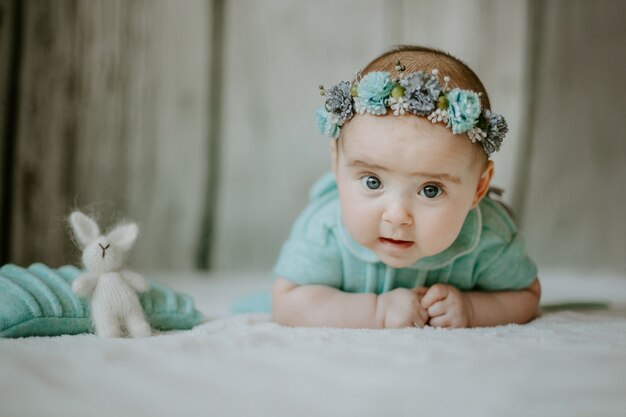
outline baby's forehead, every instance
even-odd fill
[[[385,115],[357,114],[345,126],[342,130],[342,136],[346,137],[357,136],[363,136],[369,133],[378,136],[402,133],[406,135],[421,136],[436,136],[441,137],[454,136],[450,130],[441,124],[435,124],[424,118],[411,115],[395,116],[389,114]]]
[[[470,174],[473,170],[474,164],[474,159],[469,154],[444,152],[438,150],[434,150],[428,153],[413,154],[405,152],[403,149],[391,149],[384,153],[376,151],[370,148],[366,148],[353,151],[344,151],[344,164],[351,168],[356,168],[380,170],[402,173],[409,175],[416,172],[443,172],[458,177],[463,177]]]
[[[412,116],[394,117],[365,115],[356,117],[347,124],[340,138],[340,146],[347,157],[351,159],[360,160],[366,158],[381,159],[391,163],[395,161],[407,163],[436,163],[452,166],[466,167],[472,164],[480,153],[480,149],[470,142],[465,135],[453,135],[449,129],[439,124],[434,125],[425,119]]]

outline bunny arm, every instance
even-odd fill
[[[119,272],[123,279],[135,290],[140,293],[145,292],[149,290],[149,286],[147,280],[141,275],[135,272],[127,270],[123,270]]]
[[[86,272],[76,277],[72,283],[72,289],[74,293],[80,296],[86,296],[91,294],[94,290],[96,286],[98,281],[99,275],[94,273]]]

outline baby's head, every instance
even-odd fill
[[[486,194],[493,175],[493,163],[487,155],[498,149],[507,127],[500,116],[481,110],[490,108],[488,96],[482,84],[473,71],[460,61],[443,52],[419,47],[398,47],[380,56],[366,66],[361,75],[368,85],[343,85],[352,89],[354,116],[340,118],[351,110],[344,106],[333,107],[337,102],[326,105],[326,129],[334,122],[336,140],[331,142],[331,158],[337,182],[344,226],[355,241],[373,251],[384,263],[397,268],[407,267],[422,258],[440,253],[450,246],[458,236],[468,213]],[[385,89],[386,98],[381,101],[380,88],[386,81],[389,85]],[[327,99],[337,99],[337,91],[328,90]],[[459,97],[458,108],[452,108],[452,100]],[[432,82],[446,76],[445,84]],[[374,91],[367,103],[367,88]],[[439,113],[439,123],[431,122]],[[456,119],[447,123],[446,116]],[[378,80],[366,74],[379,75]],[[406,92],[417,91],[412,97]]]

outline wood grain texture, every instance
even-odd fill
[[[78,253],[69,240],[65,217],[76,207],[100,213],[108,225],[124,216],[138,221],[143,230],[130,263],[145,269],[186,269],[194,267],[204,232],[209,234],[211,266],[219,270],[270,269],[297,215],[306,204],[310,185],[329,168],[328,142],[315,128],[314,112],[322,103],[317,87],[346,79],[380,52],[398,43],[422,44],[446,50],[468,63],[482,79],[491,97],[493,110],[506,116],[511,130],[501,152],[496,154],[496,184],[506,187],[505,201],[524,191],[521,222],[532,254],[540,265],[626,268],[626,139],[619,125],[625,108],[619,101],[607,100],[625,89],[626,54],[623,49],[625,4],[618,0],[587,2],[582,0],[524,1],[471,0],[467,1],[358,0],[305,2],[289,0],[225,0],[223,39],[223,63],[212,62],[212,2],[204,0],[84,0],[50,1],[25,0],[21,2],[19,79],[12,166],[12,195],[0,194],[2,201],[10,201],[11,227],[10,260],[24,265],[37,260],[54,266],[77,260]],[[6,93],[12,28],[5,12],[0,17],[0,140],[6,141]],[[528,5],[540,7],[542,29],[534,41],[539,49],[529,57],[529,38],[537,27]],[[520,165],[518,157],[530,142],[531,163]],[[16,0],[0,0],[0,10],[15,10]],[[536,84],[529,90],[529,67],[536,65]],[[209,107],[211,92],[214,100],[221,111]],[[5,146],[0,146],[0,161],[6,161]],[[211,76],[211,69],[219,68],[221,75]],[[209,165],[219,157],[219,167]]]
[[[476,73],[483,83],[489,95],[493,111],[505,115],[510,130],[500,151],[494,154],[495,172],[493,184],[505,189],[504,200],[510,203],[515,192],[515,177],[518,167],[518,157],[522,139],[520,135],[523,129],[526,94],[527,49],[528,5],[526,0],[520,1],[477,0],[467,1],[449,0],[416,2],[408,0],[402,2],[402,29],[404,42],[420,44],[444,50],[465,62]]]
[[[534,108],[536,121],[533,131],[532,155],[523,223],[531,252],[542,265],[626,270],[626,137],[622,124],[626,108],[620,99],[626,89],[626,51],[624,47],[626,3],[619,1],[588,2],[577,0],[544,2],[545,36],[541,44],[537,91]]]
[[[218,269],[270,269],[296,216],[305,206],[309,189],[317,177],[329,170],[328,140],[319,134],[315,125],[314,112],[322,103],[318,88],[319,84],[331,85],[344,78],[349,78],[372,57],[394,42],[391,26],[393,11],[389,4],[377,1],[350,1],[338,2],[327,0],[316,2],[234,0],[227,2],[226,19],[223,103],[221,171],[216,229],[212,264]],[[359,29],[363,22],[368,22],[368,36]],[[377,25],[369,24],[375,18]]]
[[[204,207],[207,155],[206,141],[208,28],[208,3],[201,0],[190,0],[179,2],[139,0],[132,1],[83,0],[58,2],[24,1],[23,52],[14,187],[11,257],[15,263],[26,264],[36,261],[57,265],[76,260],[78,253],[72,246],[66,228],[66,216],[76,207],[103,214],[105,224],[117,221],[123,216],[137,221],[142,229],[131,259],[133,266],[156,268],[191,268],[194,264],[194,248],[198,240],[198,227]]]
[[[4,209],[5,211],[4,199],[8,197],[5,190],[6,152],[6,145],[8,140],[6,131],[7,115],[8,87],[10,68],[12,62],[11,57],[11,46],[12,34],[9,16],[12,3],[10,0],[0,0],[0,257],[4,252],[4,246],[5,242],[3,237],[8,231],[4,223],[5,219]]]
[[[12,88],[16,71],[16,66],[14,50],[16,28],[15,23],[17,10],[15,0],[0,0],[0,265],[8,260],[10,225],[10,179],[12,170],[11,157],[13,141],[12,135],[14,114],[11,108],[11,101],[14,95]]]
[[[13,37],[12,28],[12,15],[13,7],[11,0],[0,0],[0,201],[3,201],[4,180],[6,159],[5,151],[6,143],[8,139],[6,130],[7,126],[8,96],[12,58],[12,41]],[[1,222],[0,224],[0,234],[3,231]],[[0,211],[3,207],[0,203]],[[4,217],[0,214],[0,220]]]
[[[330,85],[342,79],[350,79],[353,73],[390,46],[401,43],[425,44],[449,50],[464,59],[480,73],[486,73],[485,81],[500,112],[507,114],[514,130],[502,156],[496,157],[504,162],[497,174],[503,184],[509,185],[515,164],[516,127],[520,117],[520,81],[524,72],[525,1],[500,6],[498,2],[481,0],[467,2],[355,1],[336,2],[328,1],[306,3],[283,0],[263,1],[238,0],[227,2],[226,47],[223,130],[217,230],[213,263],[219,269],[270,269],[297,215],[306,204],[309,187],[318,176],[329,169],[328,141],[319,134],[314,124],[314,111],[323,103],[316,90],[319,83]],[[489,65],[489,60],[504,60],[502,71]],[[440,26],[443,13],[453,21],[444,29]]]

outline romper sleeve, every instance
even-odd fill
[[[501,204],[486,197],[479,205],[482,219],[482,230],[479,245],[480,250],[476,253],[475,264],[473,270],[474,287],[485,290],[512,290],[528,288],[537,277],[537,267],[527,254],[525,242],[522,235],[514,221]]]
[[[318,284],[341,288],[343,283],[340,251],[333,231],[337,216],[338,206],[336,187],[333,175],[327,174],[319,180],[313,187],[310,194],[310,204],[300,215],[294,224],[289,238],[283,245],[274,268],[274,274],[300,285]]]
[[[511,290],[528,288],[537,276],[537,268],[535,264],[528,256],[525,249],[525,243],[522,236],[519,232],[515,232],[512,236],[511,240],[507,242],[500,239],[495,239],[488,245],[484,249],[479,255],[476,267],[476,287],[485,290]]]
[[[332,244],[322,244],[303,238],[298,238],[292,237],[283,245],[276,264],[274,270],[275,275],[282,277],[297,284],[304,285],[310,285],[314,284],[331,286],[337,288],[341,288],[342,282],[341,262],[338,251]]]

